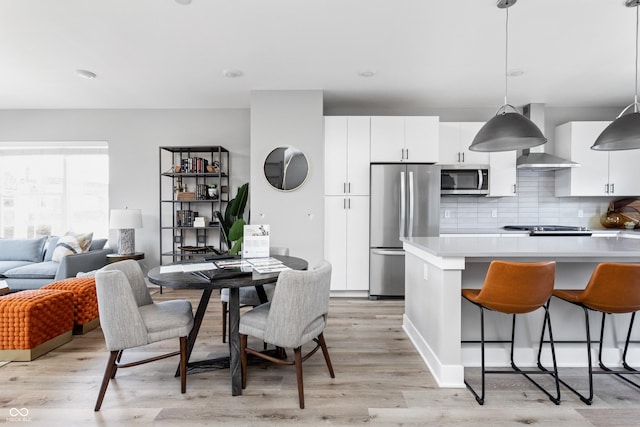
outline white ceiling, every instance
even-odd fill
[[[172,0],[0,0],[0,108],[248,108],[251,90],[323,89],[326,106],[356,109],[378,104],[392,107],[496,107],[502,105],[504,89],[505,10],[496,8],[496,0],[194,0],[187,7]],[[510,31],[509,69],[523,69],[523,76],[509,78],[509,103],[516,105],[538,102],[553,106],[624,106],[633,102],[636,10],[624,7],[624,0],[521,0],[509,9]],[[89,69],[99,76],[92,80],[76,77],[75,69]],[[243,77],[232,79],[222,76],[225,69],[242,69]],[[372,78],[359,77],[358,70],[372,69],[378,73]]]

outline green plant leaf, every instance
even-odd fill
[[[245,221],[243,220],[245,219],[240,218],[235,221],[230,229],[229,234],[229,239],[234,242],[242,238],[243,238]]]
[[[232,248],[229,252],[230,255],[236,255],[240,252],[242,245],[243,242],[243,238],[238,239],[240,240],[235,241],[235,242]]]
[[[248,182],[239,187],[235,199],[229,203],[231,209],[231,213],[235,218],[239,218],[243,216],[245,207],[247,203],[248,197]]]

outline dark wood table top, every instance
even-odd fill
[[[210,281],[192,274],[182,272],[160,273],[161,265],[150,270],[147,274],[150,282],[157,285],[180,289],[209,289],[236,288],[248,286],[256,286],[271,283],[277,278],[279,273],[260,274],[252,271],[243,271],[235,268],[210,270],[207,272],[213,276]],[[308,266],[308,261],[300,258],[288,256],[275,255],[271,257],[281,260],[287,266],[295,270],[305,270]]]

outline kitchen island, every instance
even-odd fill
[[[464,387],[464,366],[480,366],[480,354],[478,344],[465,342],[479,339],[479,313],[477,308],[461,298],[461,288],[481,288],[489,263],[495,259],[524,262],[552,260],[557,262],[555,287],[559,289],[581,289],[585,287],[594,268],[599,262],[640,262],[640,240],[622,237],[452,237],[421,237],[405,239],[405,308],[403,327],[441,387]],[[535,366],[536,352],[544,314],[540,311],[518,317],[515,359],[524,366]],[[550,312],[555,341],[584,339],[584,316],[581,310],[570,304],[552,299]],[[557,345],[558,366],[586,366],[585,344],[569,343]],[[510,316],[498,313],[488,313],[485,326],[488,340],[507,340],[510,332]],[[508,345],[495,343],[487,348],[486,357],[487,366],[508,366]],[[612,328],[616,341],[624,341],[629,315],[619,315],[612,321],[607,320],[608,327]],[[619,366],[620,353],[612,342],[603,346],[604,361]],[[640,363],[640,352],[637,345],[629,353],[628,359],[632,365]],[[600,316],[591,316],[593,337],[600,331]],[[636,330],[632,337],[638,337],[640,331]],[[550,358],[543,358],[544,363],[550,363]]]

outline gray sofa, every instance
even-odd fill
[[[86,272],[98,269],[106,265],[106,255],[113,251],[108,248],[104,248],[107,239],[94,239],[88,251],[83,253],[67,255],[62,258],[60,262],[52,262],[52,255],[58,240],[57,236],[45,236],[40,238],[30,239],[0,239],[0,276],[4,277],[11,290],[37,289],[52,282],[75,276],[80,272]]]

